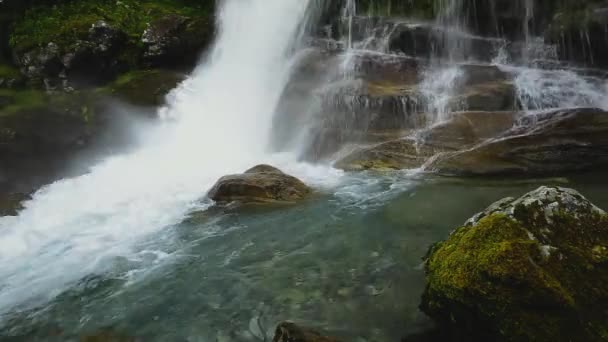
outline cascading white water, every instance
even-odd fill
[[[130,256],[135,243],[148,234],[177,223],[192,209],[196,207],[206,191],[218,177],[228,173],[239,172],[267,158],[266,150],[274,111],[290,73],[289,57],[303,27],[310,0],[224,0],[220,5],[218,38],[206,62],[195,70],[189,79],[169,96],[169,105],[161,111],[167,120],[140,150],[132,154],[113,157],[94,167],[84,176],[59,181],[39,191],[17,218],[0,219],[0,314],[19,308],[25,308],[52,298],[85,275],[102,271],[108,260],[117,256]]]

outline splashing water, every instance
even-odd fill
[[[269,158],[266,151],[273,113],[290,72],[290,56],[303,28],[310,4],[309,0],[227,0],[222,2],[219,14],[219,36],[206,63],[193,72],[192,76],[169,95],[169,105],[160,112],[167,119],[159,133],[149,137],[149,143],[135,153],[111,158],[92,168],[88,174],[77,178],[61,180],[39,191],[17,218],[0,219],[0,314],[19,308],[23,309],[50,299],[87,274],[102,272],[109,258],[131,254],[135,244],[149,234],[177,223],[192,209],[200,206],[199,201],[215,180],[226,173],[240,172],[255,163]]]
[[[464,104],[458,102],[456,97],[455,97],[459,82],[465,74],[458,65],[439,67],[434,69],[430,69],[425,72],[424,77],[420,85],[420,91],[426,105],[426,112],[429,116],[430,122],[437,123],[447,120],[452,112],[464,109]]]

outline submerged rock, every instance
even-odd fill
[[[338,340],[332,337],[328,337],[324,336],[317,332],[313,330],[300,327],[293,323],[289,322],[284,322],[279,324],[275,331],[275,335],[272,341],[275,342],[338,342]]]
[[[232,202],[236,201],[246,203],[294,202],[302,199],[308,196],[312,191],[308,186],[298,179],[284,173],[280,170],[274,167],[267,165],[258,165],[248,170],[242,174],[231,175],[222,177],[213,187],[208,194],[209,198],[217,202]]]
[[[454,231],[447,240],[436,244],[429,251],[426,263],[427,284],[420,308],[436,321],[442,329],[453,336],[476,340],[509,341],[605,341],[608,337],[608,313],[605,309],[608,301],[608,215],[575,190],[556,187],[542,187],[517,199],[507,198],[495,203]]]

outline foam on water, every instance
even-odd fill
[[[169,96],[169,105],[160,112],[167,119],[160,130],[148,138],[149,143],[135,153],[111,158],[93,168],[84,176],[59,181],[39,191],[17,218],[4,218],[0,223],[0,314],[16,308],[26,308],[50,299],[86,275],[104,271],[109,258],[133,254],[133,246],[145,236],[179,222],[192,209],[201,207],[200,200],[215,180],[224,174],[242,171],[260,161],[269,159],[266,151],[274,110],[290,73],[290,58],[299,37],[311,2],[307,0],[227,0],[222,2],[219,17],[220,27],[217,41],[206,62],[195,70],[189,79]]]

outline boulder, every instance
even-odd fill
[[[184,74],[169,70],[157,69],[153,70],[147,70],[133,71],[122,75],[103,89],[105,93],[133,105],[148,107],[155,107],[160,106],[166,103],[165,98],[167,94],[186,78]]]
[[[521,117],[513,128],[494,138],[468,149],[444,154],[432,162],[427,168],[443,173],[473,175],[510,174],[542,174],[580,171],[608,165],[608,112],[592,108],[575,108],[577,109],[555,110]]]
[[[258,165],[241,174],[224,176],[219,180],[208,193],[208,197],[217,202],[224,203],[231,202],[254,203],[290,203],[303,199],[311,194],[312,190],[306,185],[295,177],[286,174],[274,167],[267,165]]]
[[[427,285],[422,298],[421,309],[436,321],[442,331],[453,337],[475,341],[605,341],[608,337],[608,232],[608,215],[575,190],[556,187],[541,187],[517,199],[507,198],[493,204],[450,234],[447,239],[432,246],[427,254],[425,267]]]
[[[318,332],[310,329],[300,327],[294,323],[288,322],[284,322],[279,324],[275,331],[275,335],[272,341],[275,342],[340,342],[336,338],[324,336]]]

